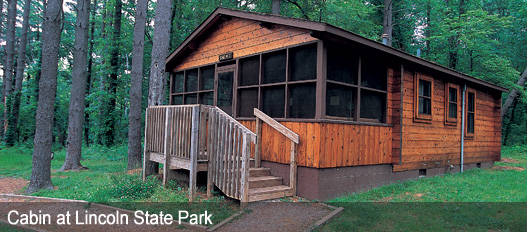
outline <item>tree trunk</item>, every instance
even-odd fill
[[[53,189],[50,172],[51,166],[52,133],[54,114],[54,107],[57,84],[58,56],[60,44],[61,32],[62,10],[63,0],[47,0],[46,11],[43,22],[42,49],[42,55],[46,62],[42,62],[41,70],[41,76],[39,84],[39,95],[38,106],[36,116],[36,125],[34,143],[34,149],[32,157],[32,171],[29,185],[25,192],[29,194],[42,189]]]
[[[93,9],[91,10],[90,33],[89,37],[88,60],[88,67],[86,85],[86,98],[89,96],[91,88],[92,72],[93,62],[93,58],[92,54],[94,49],[94,44],[95,20],[95,14],[97,7],[97,0],[93,0]],[[84,111],[84,116],[85,120],[84,125],[84,135],[85,145],[88,146],[90,145],[89,135],[90,131],[89,129],[90,127],[90,116],[88,111]],[[89,101],[85,101],[85,108],[89,108],[90,104]]]
[[[73,60],[72,79],[69,110],[68,131],[66,146],[67,154],[64,164],[61,168],[61,171],[78,169],[83,168],[80,162],[81,158],[82,145],[85,101],[87,72],[87,53],[89,29],[90,0],[77,0],[77,18],[75,28],[75,41],[73,49]]]
[[[5,106],[3,114],[3,117],[1,117],[2,123],[1,122],[2,127],[0,131],[0,137],[3,140],[6,127],[6,121],[8,113],[7,109],[10,108],[7,103],[9,98],[11,97],[14,68],[15,42],[15,35],[16,13],[16,0],[8,0],[8,13],[7,20],[6,43],[6,54],[5,67],[4,80],[3,84],[4,94],[2,97],[2,102]]]
[[[137,0],[134,30],[134,38],[132,62],[131,76],[130,97],[129,129],[128,138],[128,170],[129,170],[141,167],[141,117],[142,113],[141,106],[142,90],[143,68],[143,62],[145,37],[146,19],[148,0]]]
[[[279,15],[280,15],[280,0],[272,0],[272,14]]]
[[[384,5],[383,24],[383,34],[387,34],[388,36],[387,42],[387,46],[392,46],[393,25],[393,6],[392,1],[394,0],[384,0]]]
[[[105,107],[107,107],[104,116],[108,117],[105,121],[103,139],[104,145],[109,146],[114,145],[115,137],[115,128],[116,120],[115,111],[116,105],[117,91],[119,68],[119,52],[121,28],[122,12],[122,0],[116,0],[115,5],[114,17],[113,26],[113,38],[112,36],[113,44],[111,54],[110,63],[111,71],[110,76],[107,82],[108,86],[108,92],[109,98],[107,103]]]
[[[18,56],[16,77],[14,93],[14,98],[10,115],[8,115],[8,125],[6,135],[6,146],[13,146],[17,140],[18,136],[18,131],[17,127],[19,118],[19,113],[21,92],[22,86],[23,77],[26,61],[26,52],[27,38],[29,23],[29,16],[31,5],[31,0],[25,0],[23,18],[23,23],[20,36],[20,44]]]
[[[502,112],[502,120],[507,113],[514,101],[519,95],[520,94],[517,90],[513,88],[510,92],[504,104],[503,103],[501,114]],[[527,80],[527,66],[521,76],[516,85],[520,87],[521,88],[523,88],[525,83]]]
[[[508,136],[510,135],[511,125],[512,123],[513,125],[515,113],[516,107],[518,100],[515,100],[512,106],[511,118],[508,123],[505,130],[504,131],[505,133],[503,135],[503,145],[506,146],[507,146]]]
[[[170,23],[171,9],[170,0],[159,0],[157,3],[156,11],[153,43],[151,59],[152,59],[151,66],[151,71],[149,83],[148,106],[162,105],[165,100],[166,76],[165,69],[165,60],[168,54],[171,22]],[[151,162],[147,162],[146,172],[147,176],[158,172],[159,163]]]
[[[426,18],[427,26],[425,30],[425,35],[426,39],[425,43],[426,49],[426,53],[425,55],[426,59],[430,59],[431,49],[430,39],[431,37],[431,0],[430,0],[427,2],[426,11]]]

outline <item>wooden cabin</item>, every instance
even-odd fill
[[[246,149],[244,168],[257,167],[250,170],[236,169],[235,173],[222,179],[231,179],[243,188],[233,190],[235,198],[250,201],[293,195],[322,200],[378,186],[396,181],[447,173],[478,167],[487,167],[500,160],[501,130],[501,95],[506,89],[409,54],[329,24],[273,15],[218,8],[167,58],[166,69],[170,74],[170,105],[204,107],[220,111],[240,133],[236,138],[249,137],[244,142],[228,141],[231,133],[211,118],[218,113],[202,117],[201,127],[200,154],[211,154],[218,145],[224,153],[214,159],[223,161],[210,165],[211,158],[203,157],[203,163],[209,162],[209,187],[215,185],[225,192],[229,192],[222,181],[217,166],[237,166],[239,158],[230,158],[229,147],[234,147],[234,152]],[[209,142],[211,134],[219,134],[229,146]],[[148,155],[152,148],[145,146],[145,162],[156,161]],[[163,163],[162,154],[156,160]],[[153,138],[147,134],[147,143]],[[277,185],[290,186],[281,188]]]

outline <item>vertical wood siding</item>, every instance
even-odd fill
[[[329,123],[287,122],[279,122],[299,135],[300,140],[298,146],[298,165],[303,166],[317,168],[324,168],[391,163],[391,159],[392,127],[386,127]],[[286,164],[290,163],[290,158],[289,153],[291,144],[287,138],[269,126],[264,124],[262,128],[262,160]],[[242,124],[253,131],[255,130],[255,121],[241,121]]]
[[[180,70],[217,62],[219,55],[229,52],[233,52],[234,58],[241,57],[261,52],[285,47],[301,43],[317,40],[309,35],[308,30],[279,25],[273,25],[270,29],[260,26],[257,21],[244,19],[234,18],[222,23],[205,39],[199,45],[196,50],[187,56],[173,71]]]

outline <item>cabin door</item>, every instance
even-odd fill
[[[216,97],[216,106],[217,106],[228,114],[232,116],[233,114],[233,90],[234,78],[236,75],[236,65],[228,65],[230,66],[218,67],[216,73],[217,73]]]

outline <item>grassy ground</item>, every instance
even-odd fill
[[[188,205],[187,184],[174,181],[170,182],[167,188],[162,187],[160,180],[152,176],[146,181],[142,181],[138,172],[131,174],[126,172],[126,162],[127,150],[126,146],[108,148],[96,146],[83,149],[83,156],[82,165],[90,168],[88,170],[61,172],[57,171],[63,163],[65,158],[65,151],[56,152],[52,161],[52,181],[56,190],[42,190],[31,195],[38,196],[82,200],[102,203],[133,210],[137,209],[153,211],[157,212],[161,210],[166,213],[177,215],[177,210],[186,210],[203,213],[205,209],[213,214],[212,221],[216,223],[230,216],[238,210],[238,206],[227,201],[217,193],[212,199],[204,199],[198,196],[198,203]],[[32,167],[31,150],[23,146],[21,147],[5,148],[0,150],[0,177],[8,177],[23,178],[29,180]],[[198,192],[206,191],[202,188]]]
[[[331,200],[329,204],[345,207],[343,213],[320,230],[327,231],[409,231],[421,230],[432,231],[448,231],[457,230],[470,231],[527,231],[527,225],[527,175],[527,171],[520,170],[527,167],[527,147],[505,147],[502,152],[502,158],[507,158],[508,162],[497,162],[496,166],[517,167],[516,170],[508,169],[474,169],[461,173],[438,176],[411,181],[401,182],[385,186],[368,191],[338,198]]]

